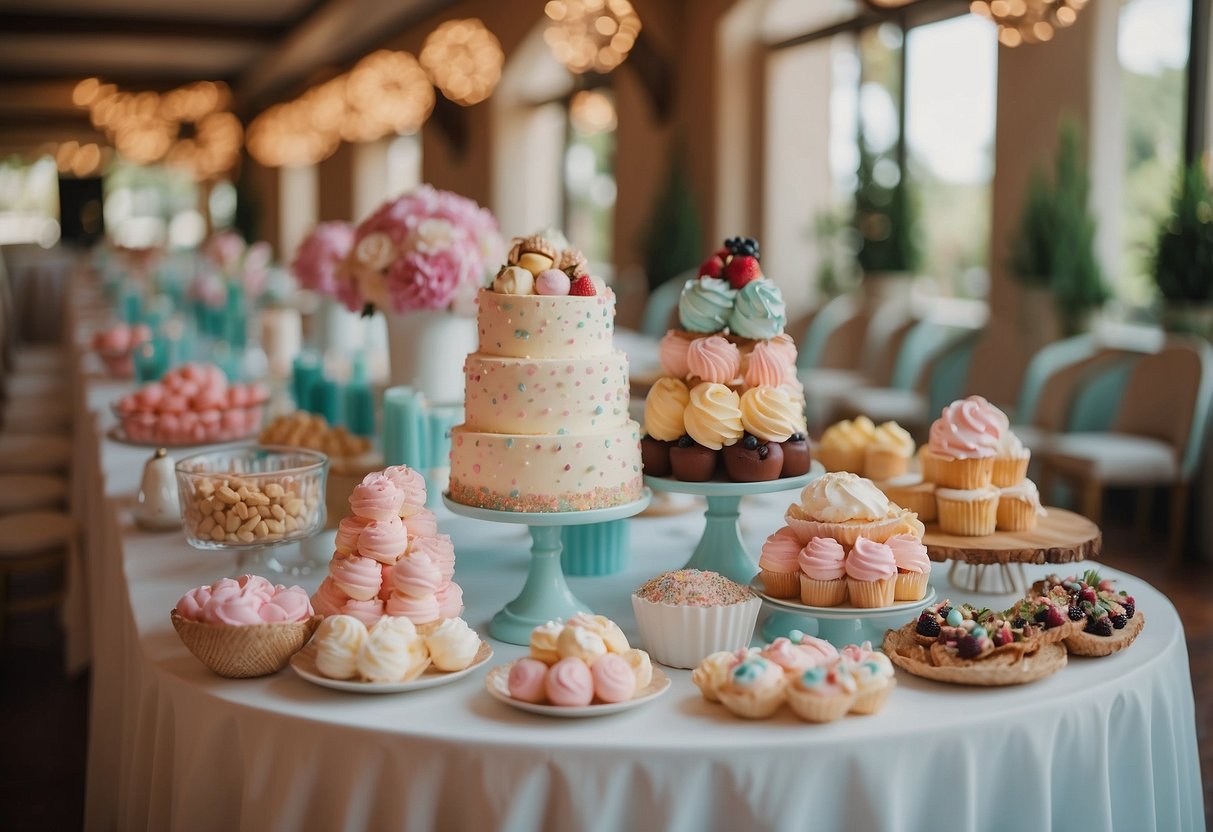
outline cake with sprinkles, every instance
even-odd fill
[[[507,263],[477,297],[479,348],[465,359],[465,422],[452,429],[450,495],[456,502],[488,509],[525,512],[578,511],[610,507],[634,501],[641,496],[639,425],[629,417],[628,358],[613,346],[615,295],[601,280],[590,275],[584,256],[574,249],[562,249],[542,235],[514,239]]]

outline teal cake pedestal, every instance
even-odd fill
[[[654,491],[672,492],[703,496],[707,499],[704,532],[691,557],[684,567],[716,572],[743,585],[748,584],[758,571],[757,562],[747,551],[740,535],[739,522],[739,504],[743,496],[773,493],[800,489],[826,472],[819,462],[814,461],[806,474],[796,477],[750,483],[713,481],[703,482],[688,482],[674,479],[645,476],[643,481]]]
[[[446,494],[442,495],[444,504],[453,513],[473,519],[495,522],[528,525],[532,538],[530,570],[520,594],[492,617],[489,630],[493,638],[511,644],[528,645],[533,628],[551,620],[565,620],[579,612],[592,612],[588,605],[578,599],[567,585],[561,561],[562,541],[561,527],[621,520],[638,514],[647,507],[652,493],[646,489],[642,497],[631,503],[603,509],[572,512],[512,512],[478,508],[455,502]]]
[[[787,637],[792,629],[826,640],[837,647],[869,641],[879,649],[887,629],[896,629],[915,617],[924,608],[934,602],[937,593],[933,587],[929,587],[925,596],[917,601],[898,602],[891,606],[871,609],[856,608],[848,605],[833,607],[818,607],[802,604],[796,599],[775,598],[766,594],[760,580],[755,577],[749,586],[772,610],[761,630],[764,640],[769,643],[780,637]]]

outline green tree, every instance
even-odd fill
[[[1171,213],[1159,227],[1153,251],[1153,271],[1155,280],[1162,297],[1171,302],[1208,302],[1213,299],[1213,190],[1200,163],[1195,162],[1182,171],[1173,199]]]
[[[913,272],[919,267],[920,257],[916,237],[917,207],[903,171],[898,171],[895,185],[882,184],[877,174],[877,167],[888,160],[874,153],[868,148],[861,131],[858,138],[859,158],[854,210],[852,225],[857,234],[858,248],[855,256],[864,273],[885,272]]]
[[[667,182],[656,204],[645,246],[645,267],[650,291],[670,279],[698,265],[705,255],[698,207],[683,160],[684,154],[677,149],[672,154]]]

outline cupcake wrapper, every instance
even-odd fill
[[[861,581],[850,578],[846,580],[849,599],[852,605],[858,608],[877,608],[893,605],[896,585],[896,575],[877,581]]]
[[[740,717],[750,719],[764,719],[773,716],[779,709],[783,703],[785,696],[783,688],[777,688],[760,695],[756,695],[752,692],[737,693],[732,691],[726,690],[719,691],[720,702],[733,714]]]
[[[742,602],[725,606],[701,607],[654,603],[633,594],[632,603],[643,644],[653,660],[670,667],[692,669],[713,652],[730,651],[749,646],[762,600],[756,596]]]
[[[800,572],[779,572],[763,569],[760,574],[764,589],[768,595],[779,598],[795,598],[801,592]]]
[[[812,723],[828,723],[841,718],[847,714],[853,706],[855,699],[854,694],[844,694],[828,696],[802,692],[792,687],[788,689],[788,704],[795,715],[805,721]]]
[[[922,477],[924,482],[935,483],[937,475],[937,463],[939,459],[926,445],[922,445],[919,450],[918,456]]]
[[[935,482],[940,487],[964,490],[973,490],[986,487],[991,484],[994,461],[993,457],[962,459],[937,458],[935,462]]]
[[[905,474],[908,469],[909,458],[885,451],[869,449],[865,456],[863,477],[877,481],[893,478]]]
[[[828,472],[845,471],[863,475],[865,457],[865,449],[847,449],[824,447],[813,448],[817,459],[823,465]]]
[[[831,523],[804,519],[793,516],[790,511],[784,520],[802,544],[807,544],[815,537],[830,537],[849,548],[862,536],[882,543],[893,535],[903,522],[901,517],[887,518],[875,521],[865,522]]]
[[[843,578],[825,581],[813,579],[802,573],[800,577],[800,596],[802,603],[812,606],[827,607],[837,606],[846,602],[848,595],[847,579]]]
[[[963,536],[983,536],[991,534],[996,530],[997,507],[1000,500],[996,496],[985,499],[969,500],[951,500],[942,498],[938,498],[939,528],[943,533]]]
[[[849,712],[853,714],[869,715],[877,713],[883,708],[896,684],[896,679],[890,678],[884,686],[858,694]]]
[[[917,601],[925,596],[928,584],[929,573],[922,573],[906,572],[897,574],[895,584],[894,601]]]
[[[1026,478],[1031,455],[1020,458],[1012,457],[996,457],[993,464],[992,473],[992,484],[1001,488],[1008,488],[1018,484]]]
[[[301,622],[256,624],[243,626],[205,623],[186,620],[174,609],[171,614],[172,623],[185,646],[195,657],[216,674],[229,678],[250,678],[272,674],[282,669],[294,654],[300,650],[311,637],[323,617],[318,615]]]
[[[1028,531],[1036,528],[1038,517],[1035,506],[1024,500],[1004,497],[998,500],[996,515],[996,526],[998,530],[1011,531]]]
[[[894,486],[884,490],[889,499],[900,507],[917,514],[919,519],[924,522],[933,522],[937,517],[936,499],[933,490],[915,489],[899,489]]]

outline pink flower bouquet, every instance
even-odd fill
[[[193,294],[209,304],[217,299],[221,303],[226,294],[225,286],[229,283],[241,284],[246,299],[258,299],[265,290],[272,258],[272,249],[268,242],[261,241],[248,246],[238,233],[226,229],[211,236],[201,248],[206,266],[200,269]]]
[[[338,272],[353,247],[355,232],[353,224],[337,221],[320,223],[302,242],[291,264],[291,269],[301,286],[324,295],[336,297],[341,287]]]

